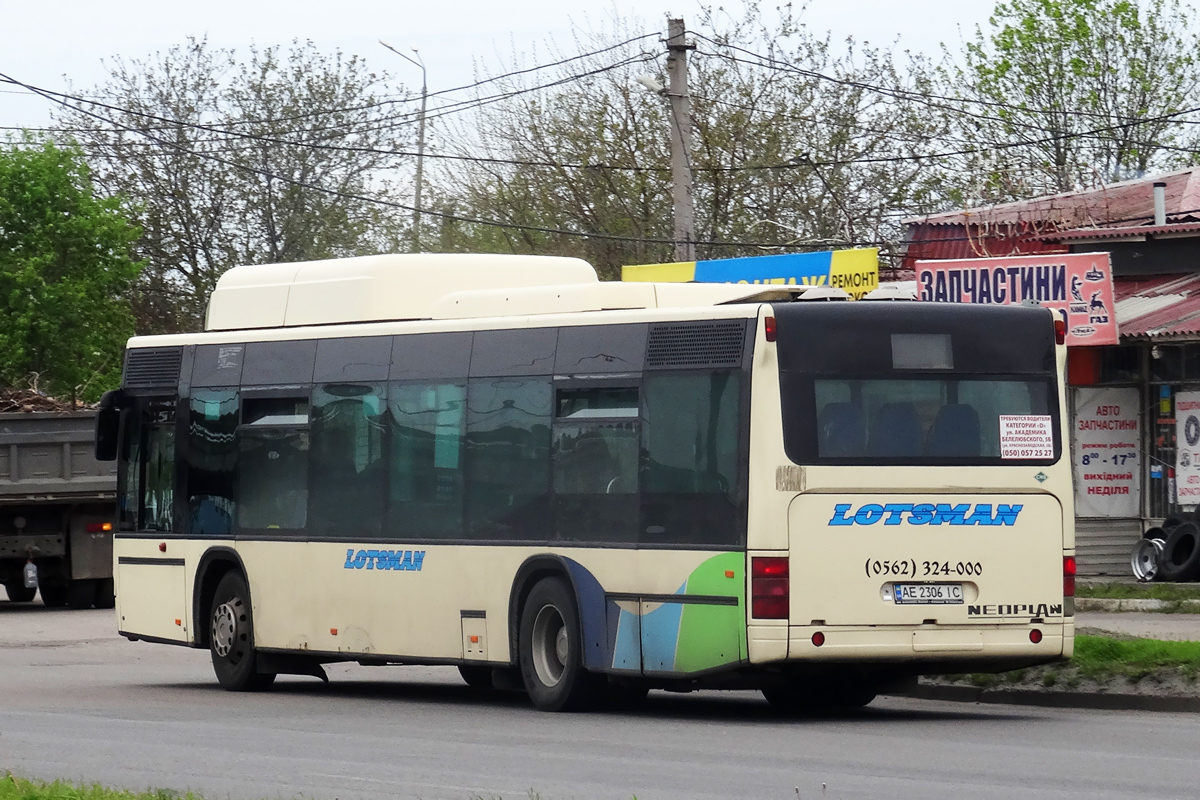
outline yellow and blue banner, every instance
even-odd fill
[[[842,289],[856,299],[879,286],[878,248],[844,250],[773,255],[688,262],[623,266],[621,280],[633,282],[692,282],[830,286]]]

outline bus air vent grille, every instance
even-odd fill
[[[126,359],[123,381],[123,386],[130,389],[149,388],[175,388],[178,382],[182,358],[182,347],[166,347],[162,348],[141,348],[129,350]]]
[[[738,367],[742,361],[746,325],[743,319],[651,324],[648,340],[646,363],[647,368]]]

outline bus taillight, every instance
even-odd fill
[[[787,619],[789,615],[789,566],[787,557],[753,557],[751,574],[752,617],[762,619]]]
[[[110,532],[113,530],[113,526],[111,522],[104,522],[102,523],[87,523],[85,526],[85,532],[92,533]]]
[[[1074,597],[1077,568],[1076,560],[1074,556],[1064,556],[1063,563],[1063,589],[1064,597]]]
[[[777,327],[776,318],[772,316],[764,317],[764,335],[767,342],[776,342]]]
[[[1054,325],[1056,344],[1061,345],[1065,344],[1066,330],[1066,321],[1057,315],[1054,320]]]

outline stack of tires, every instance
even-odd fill
[[[1200,519],[1177,516],[1165,518],[1162,526],[1148,529],[1131,553],[1131,566],[1134,576],[1141,582],[1157,581],[1180,582],[1197,580],[1200,576]]]

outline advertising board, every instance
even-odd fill
[[[1067,327],[1066,344],[1094,346],[1118,344],[1118,335],[1111,268],[1108,253],[1080,253],[951,260],[917,261],[915,266],[919,300],[923,301],[1014,305],[1034,301],[1059,313]]]
[[[673,263],[624,266],[622,270],[622,281],[730,283],[830,286],[842,289],[856,299],[879,286],[878,250],[873,248],[787,254]]]
[[[1074,388],[1074,430],[1072,438],[1076,512],[1079,517],[1117,517],[1130,518],[1139,516],[1141,455],[1138,447],[1140,432],[1138,389],[1133,387]]]

